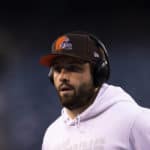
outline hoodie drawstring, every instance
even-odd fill
[[[75,120],[75,125],[78,129],[80,125],[80,116],[78,115]]]

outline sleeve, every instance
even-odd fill
[[[135,119],[134,123],[131,130],[130,141],[133,150],[146,150],[150,149],[150,109],[143,108],[142,111]]]

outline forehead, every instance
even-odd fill
[[[52,65],[57,64],[65,64],[76,63],[83,64],[87,62],[88,61],[81,60],[80,58],[76,58],[69,56],[58,56],[52,61]]]

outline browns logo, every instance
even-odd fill
[[[65,42],[66,44],[69,40],[70,39],[66,36],[62,36],[56,40],[55,45],[55,51],[61,51],[64,47],[65,49],[64,44]]]

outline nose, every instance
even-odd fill
[[[59,77],[60,81],[69,81],[69,75],[68,71],[64,68],[62,68],[59,75],[60,75],[60,79]]]

